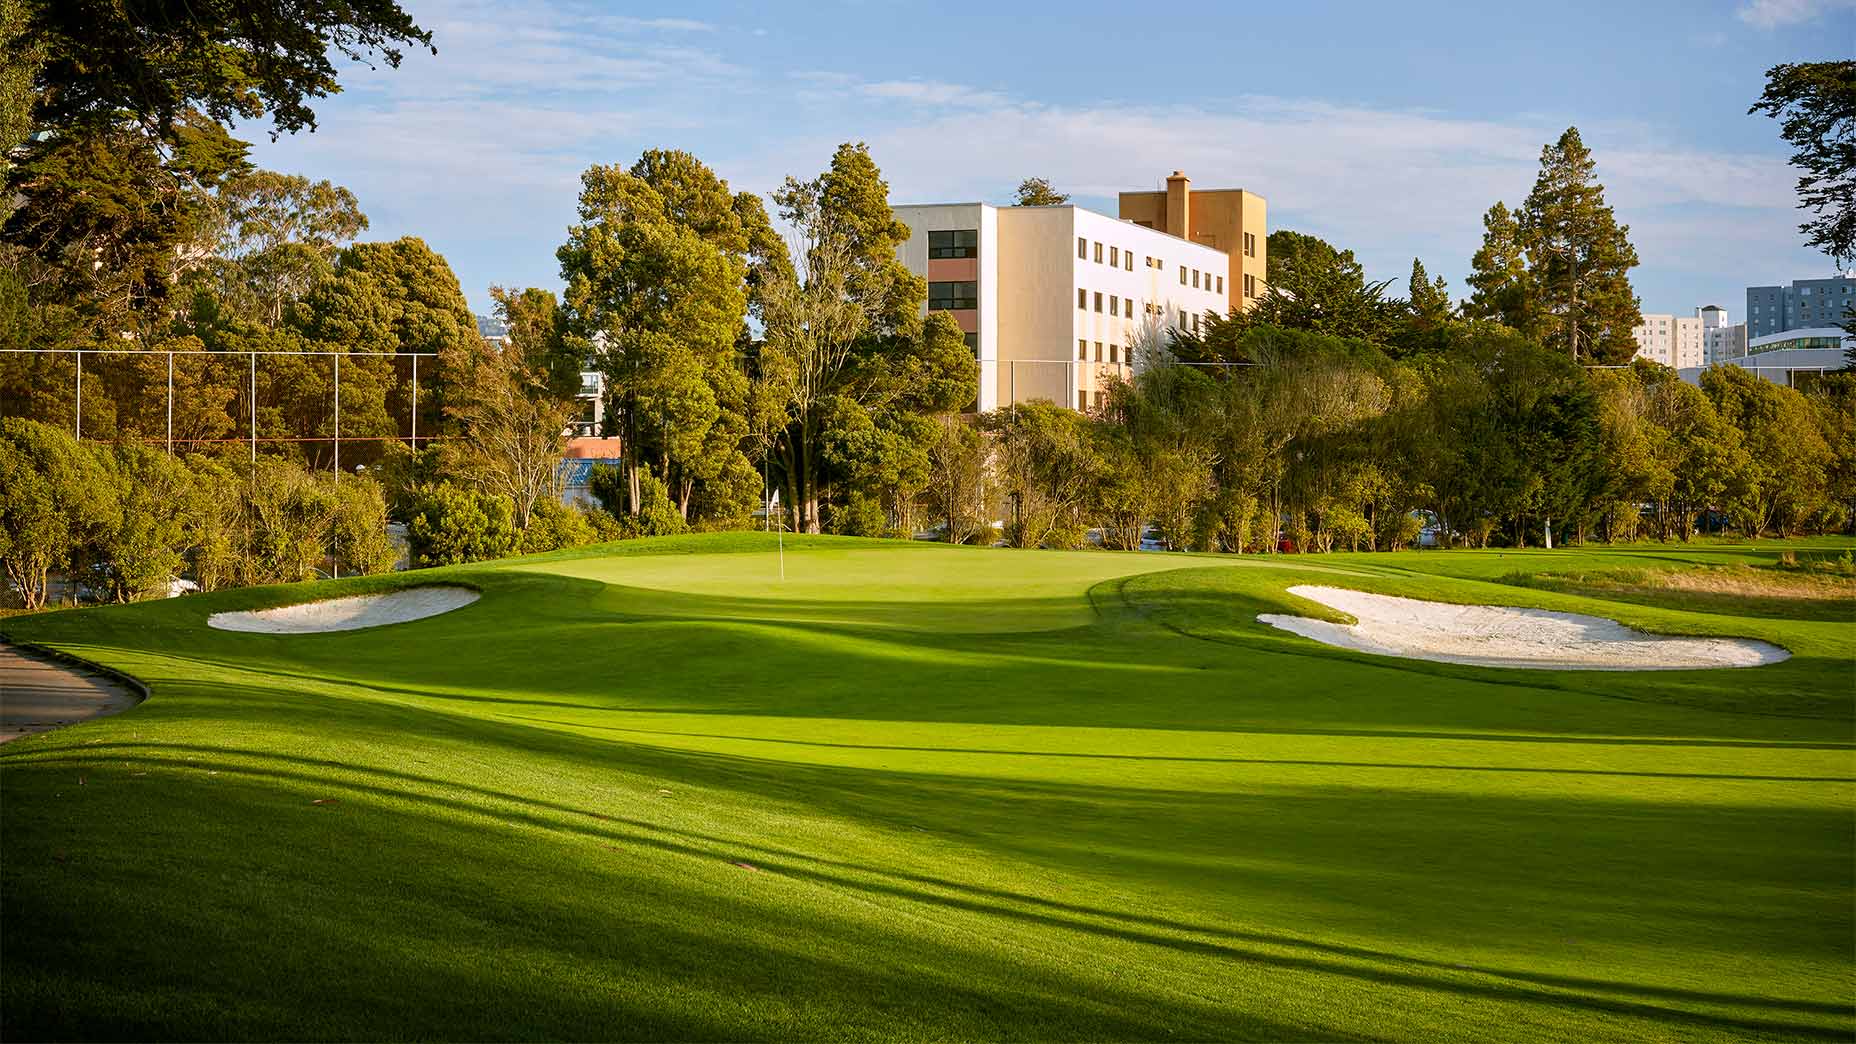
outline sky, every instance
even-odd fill
[[[1080,205],[1113,214],[1118,191],[1157,188],[1174,168],[1205,188],[1245,187],[1268,200],[1270,228],[1308,232],[1355,251],[1372,279],[1390,278],[1401,296],[1414,255],[1459,294],[1491,203],[1519,204],[1532,186],[1542,147],[1574,124],[1595,155],[1599,176],[1643,263],[1630,274],[1645,311],[1684,314],[1713,302],[1743,320],[1745,287],[1833,274],[1831,260],[1802,246],[1788,150],[1771,118],[1746,114],[1772,64],[1856,56],[1856,0],[1564,0],[1552,3],[1323,2],[1195,5],[894,3],[889,0],[811,0],[805,3],[604,4],[566,0],[400,0],[438,49],[407,54],[400,67],[341,65],[342,92],[315,104],[319,129],[270,141],[267,127],[242,127],[257,165],[349,186],[372,221],[367,239],[420,236],[449,260],[476,312],[490,311],[489,285],[560,287],[555,251],[574,219],[580,173],[593,164],[631,165],[646,148],[682,148],[703,160],[736,189],[768,193],[787,176],[815,176],[841,141],[867,141],[897,204],[977,200],[1005,204],[1023,177],[1045,176]]]

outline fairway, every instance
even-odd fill
[[[133,674],[152,694],[129,712],[0,746],[0,1036],[86,1038],[1848,1040],[1856,1033],[1856,608],[1849,599],[1732,607],[1677,591],[1605,598],[1517,584],[1524,575],[1774,564],[1780,545],[1246,557],[989,549],[816,537],[723,534],[636,541],[500,562],[4,619],[0,631]],[[1785,662],[1736,670],[1525,671],[1378,657],[1321,644],[1256,622],[1259,612],[1345,619],[1285,590],[1303,583],[1423,599],[1589,613],[1657,634],[1762,639],[1791,652]],[[443,582],[480,590],[478,601],[414,623],[322,634],[237,633],[207,627],[210,614]]]

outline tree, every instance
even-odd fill
[[[1453,319],[1455,310],[1450,299],[1447,282],[1441,275],[1431,280],[1420,259],[1414,257],[1411,276],[1408,285],[1408,302],[1414,327],[1420,329],[1433,329],[1441,326]]]
[[[1767,72],[1767,85],[1760,99],[1748,110],[1749,114],[1762,112],[1781,121],[1781,136],[1795,149],[1790,162],[1804,172],[1797,182],[1798,206],[1816,215],[1799,226],[1809,245],[1822,250],[1840,265],[1856,258],[1856,61],[1843,61],[1776,65]]]
[[[178,4],[127,4],[105,0],[26,0],[28,18],[20,43],[46,56],[35,77],[34,123],[39,126],[62,126],[85,121],[112,121],[124,111],[165,138],[187,110],[197,108],[217,124],[254,120],[268,112],[278,134],[316,127],[309,101],[340,90],[328,51],[359,62],[377,56],[392,68],[400,65],[403,45],[431,46],[431,38],[392,0],[215,0]]]
[[[1627,361],[1637,350],[1632,331],[1642,319],[1627,271],[1638,264],[1637,253],[1628,240],[1628,226],[1619,226],[1595,178],[1595,163],[1575,128],[1569,128],[1556,143],[1543,148],[1539,176],[1521,211],[1520,226],[1528,254],[1530,282],[1540,302],[1541,341],[1566,352],[1572,360],[1606,363]]]
[[[1056,191],[1047,179],[1039,177],[1030,177],[1021,182],[1016,191],[1015,206],[1057,206],[1067,204],[1070,199],[1070,195]]]
[[[1738,430],[1747,448],[1747,479],[1734,512],[1747,535],[1756,536],[1773,527],[1783,536],[1800,529],[1830,496],[1828,483],[1835,460],[1824,438],[1817,412],[1800,392],[1763,379],[1739,366],[1718,366],[1702,371],[1701,388],[1713,402],[1722,420]]]
[[[765,213],[756,196],[731,193],[726,182],[688,152],[650,150],[629,169],[596,165],[583,175],[578,222],[557,254],[567,287],[565,316],[569,330],[597,358],[609,381],[612,410],[625,437],[628,509],[636,514],[642,502],[641,474],[645,461],[654,461],[686,521],[699,485],[752,470],[741,449],[750,434],[746,415],[748,383],[736,356],[746,325],[750,269],[758,265],[767,234]]]
[[[49,570],[72,565],[75,553],[109,525],[120,510],[94,456],[64,430],[21,418],[0,419],[0,567],[27,610],[45,606]]]
[[[1462,304],[1463,317],[1497,322],[1530,336],[1537,327],[1536,295],[1528,268],[1526,247],[1520,222],[1504,203],[1497,201],[1484,216],[1485,233],[1482,245],[1472,259],[1468,283],[1472,289],[1471,297]]]
[[[165,595],[169,581],[178,576],[201,528],[191,490],[193,479],[183,464],[159,449],[129,442],[95,448],[117,507],[93,543],[95,587],[108,591],[113,601],[124,602],[157,594]]]
[[[525,530],[537,502],[559,498],[559,472],[566,426],[575,406],[572,396],[560,396],[549,384],[547,371],[531,367],[520,350],[512,344],[501,349],[478,337],[474,343],[447,349],[441,360],[453,384],[445,410],[459,437],[449,445],[455,476],[508,499],[513,509],[515,527]]]
[[[993,436],[999,492],[1007,507],[1004,539],[1013,547],[1075,547],[1081,543],[1086,527],[1082,513],[1096,479],[1098,461],[1088,419],[1075,411],[1039,400],[993,411],[980,417],[981,427]]]
[[[256,170],[232,176],[217,190],[224,228],[220,249],[221,298],[236,314],[275,327],[283,323],[287,309],[331,270],[337,252],[369,226],[351,191],[326,181],[312,182],[306,177]]]
[[[1271,232],[1268,243],[1268,276],[1266,293],[1246,315],[1248,322],[1338,336],[1383,341],[1396,331],[1402,307],[1383,298],[1389,280],[1367,282],[1362,267],[1351,250],[1341,250],[1316,237],[1287,230]]]
[[[821,523],[820,508],[835,478],[826,456],[839,427],[864,423],[901,432],[909,415],[924,416],[960,409],[977,397],[977,367],[948,316],[935,316],[925,325],[920,315],[927,285],[903,266],[895,251],[911,234],[889,207],[887,186],[864,145],[841,145],[826,172],[805,182],[790,177],[773,198],[796,239],[790,253],[797,267],[770,269],[758,295],[765,336],[752,355],[756,425],[769,433],[769,452],[797,529],[817,533]]]

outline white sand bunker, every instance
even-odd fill
[[[259,610],[215,613],[208,618],[209,627],[231,631],[282,634],[308,634],[362,629],[423,619],[461,608],[478,600],[480,592],[459,586],[425,586],[386,593],[352,596]]]
[[[1769,643],[1746,639],[1672,637],[1647,634],[1602,617],[1524,608],[1449,604],[1320,586],[1297,585],[1287,591],[1354,616],[1359,623],[1347,625],[1282,614],[1259,614],[1258,621],[1334,646],[1376,654],[1473,665],[1539,669],[1628,670],[1719,668],[1760,666],[1789,658],[1789,651]]]

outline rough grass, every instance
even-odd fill
[[[1774,561],[1755,565],[1740,563],[1665,569],[1631,568],[1545,573],[1515,572],[1501,578],[1513,585],[1732,616],[1764,615],[1798,619],[1856,620],[1856,573],[1849,554],[1800,558],[1787,550]]]
[[[754,534],[650,541],[456,569],[14,618],[4,628],[137,674],[153,698],[126,713],[0,749],[0,1036],[37,1038],[1107,1039],[1850,1039],[1856,915],[1850,620],[1737,614],[1502,583],[1512,573],[1582,574],[1775,564],[1780,546],[1247,558],[1023,552],[822,539],[788,540],[784,583],[773,547]],[[1604,674],[1512,671],[1376,658],[1319,645],[1254,623],[1256,611],[1321,612],[1283,589],[1309,580],[1418,597],[1575,609],[1658,631],[1760,637],[1793,650],[1790,661],[1753,670]],[[439,580],[479,586],[483,600],[445,616],[378,630],[304,636],[233,634],[204,627],[208,613]]]

